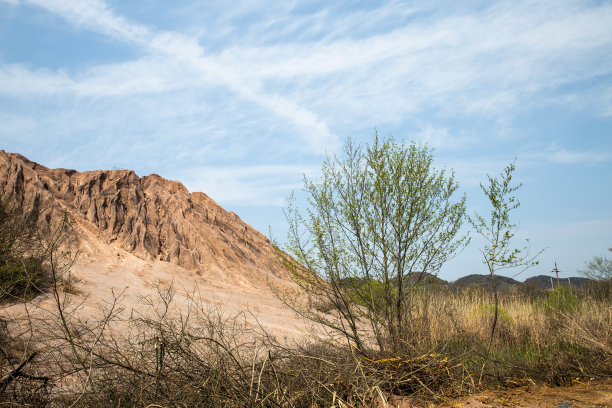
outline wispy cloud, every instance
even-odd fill
[[[612,153],[588,151],[572,151],[564,148],[560,148],[552,152],[550,156],[550,161],[563,164],[594,164],[612,160]]]
[[[428,122],[416,135],[414,139],[426,143],[430,148],[438,149],[465,150],[473,146],[477,139],[473,136],[469,136],[452,133],[448,127],[437,127]]]
[[[51,12],[60,16],[70,22],[84,28],[96,30],[119,39],[132,41],[140,43],[146,42],[151,35],[146,27],[128,21],[124,18],[115,14],[104,0],[81,0],[76,2],[72,2],[60,0],[23,0],[24,3],[32,4],[43,8]]]
[[[205,191],[212,197],[222,202],[240,203],[240,205],[271,206],[280,207],[284,206],[286,197],[290,191],[300,189],[302,185],[301,181],[296,183],[296,176],[305,173],[315,173],[318,169],[295,165],[258,165],[256,166],[238,166],[221,168],[215,167],[204,167],[191,170],[189,174],[182,175],[186,185],[191,191]]]
[[[338,139],[330,130],[327,124],[321,121],[314,112],[279,94],[269,93],[255,80],[243,74],[242,65],[226,65],[207,57],[195,39],[173,32],[153,32],[146,27],[115,15],[103,1],[93,0],[74,3],[51,0],[33,0],[29,2],[58,15],[77,26],[98,31],[118,39],[141,45],[152,56],[133,62],[99,67],[72,79],[62,72],[55,74],[45,71],[32,71],[16,65],[6,67],[0,74],[0,91],[13,94],[25,92],[38,93],[72,92],[99,97],[123,94],[129,95],[140,92],[152,93],[206,86],[226,86],[240,97],[256,103],[292,122],[294,130],[304,135],[305,145],[316,153],[324,153],[326,146],[334,147]]]
[[[533,147],[528,150],[523,152],[521,156],[528,163],[534,164],[546,162],[560,164],[585,165],[595,165],[606,162],[612,161],[612,152],[604,151],[586,150],[570,149],[566,147],[560,146],[555,142],[546,146],[538,147]]]
[[[151,54],[166,56],[182,69],[160,69],[160,64],[169,66],[171,62],[148,57],[130,65],[102,67],[79,80],[83,82],[96,81],[96,75],[110,77],[109,82],[128,92],[140,89],[159,90],[155,85],[173,79],[183,86],[199,86],[215,83],[229,87],[238,95],[266,107],[280,116],[288,118],[299,128],[305,127],[320,139],[334,138],[326,112],[345,109],[352,114],[396,118],[435,105],[452,112],[500,112],[518,104],[543,89],[549,89],[574,80],[582,80],[612,71],[612,58],[601,51],[612,48],[612,5],[583,8],[571,4],[561,9],[550,3],[538,7],[527,3],[491,7],[477,15],[442,16],[436,20],[410,24],[364,38],[347,38],[345,29],[334,29],[338,17],[323,13],[330,40],[311,42],[286,42],[279,45],[246,46],[227,45],[219,55],[207,55],[196,39],[174,32],[157,32],[114,14],[107,4],[99,0],[92,0],[74,3],[49,0],[31,1],[76,25],[140,44]],[[380,20],[389,17],[398,4],[392,3],[370,12]],[[364,18],[365,13],[358,12],[339,19],[341,27]],[[66,80],[43,73],[38,82]],[[308,15],[302,18],[309,22],[313,17]],[[141,67],[149,67],[151,72],[144,72]],[[321,143],[312,143],[315,150]],[[346,35],[333,34],[339,30]],[[115,72],[125,72],[122,77]]]
[[[182,5],[185,11],[202,15],[202,30],[169,31],[120,15],[106,1],[21,0],[8,3],[34,5],[62,18],[77,29],[94,31],[138,48],[141,52],[139,59],[83,69],[72,67],[57,71],[16,62],[0,65],[0,95],[22,101],[32,98],[32,109],[42,116],[39,123],[66,121],[59,129],[105,129],[130,135],[148,131],[156,150],[176,148],[163,143],[161,135],[170,132],[189,147],[201,142],[202,150],[222,152],[226,160],[245,155],[247,150],[265,146],[265,154],[291,153],[301,149],[318,156],[339,146],[339,133],[376,126],[401,125],[412,117],[429,116],[417,137],[435,147],[460,150],[479,138],[446,125],[430,125],[437,119],[476,117],[503,122],[524,110],[553,103],[588,104],[582,96],[590,89],[565,91],[565,87],[589,83],[612,73],[612,5],[577,2],[528,2],[494,3],[473,10],[444,2],[435,7],[410,7],[394,0],[364,9],[346,10],[327,5],[313,12],[299,12],[300,4],[279,2],[270,13],[263,13],[260,2],[239,2],[231,9],[209,4],[216,11],[208,17],[199,4]],[[548,160],[561,163],[583,163],[608,161],[606,154],[558,149],[545,152]],[[590,109],[602,115],[609,114],[610,105],[591,103]],[[5,113],[13,128],[32,124]],[[51,109],[58,97],[73,104]],[[214,27],[229,26],[223,33],[213,35]],[[259,18],[245,25],[245,17],[253,14]],[[609,92],[599,99],[610,99]]]

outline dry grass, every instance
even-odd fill
[[[553,333],[564,338],[569,342],[577,342],[592,341],[603,346],[597,339],[598,331],[592,332],[586,338],[584,328],[593,327],[612,327],[612,307],[609,299],[595,299],[587,297],[578,298],[575,310],[549,310],[546,306],[546,293],[537,299],[519,295],[508,295],[500,297],[500,323],[502,327],[497,338],[501,345],[509,343],[515,345],[517,340],[528,335],[530,344],[535,347],[543,347],[550,343],[550,335]],[[480,338],[486,338],[490,330],[491,300],[487,293],[481,291],[457,294],[449,292],[434,296],[421,295],[414,298],[413,320],[422,338],[430,344],[434,344],[447,338],[467,333]],[[600,340],[612,341],[604,329]],[[607,344],[608,349],[612,344]]]
[[[544,292],[537,296],[506,295],[501,297],[498,325],[490,357],[485,359],[483,351],[488,340],[493,309],[488,295],[484,292],[446,293],[428,297],[425,293],[415,297],[413,317],[414,321],[412,338],[407,339],[407,345],[418,349],[431,348],[455,357],[470,371],[475,372],[481,364],[488,368],[484,372],[486,382],[500,384],[507,382],[541,381],[557,385],[567,384],[576,379],[588,377],[609,376],[612,372],[612,303],[609,297],[592,298],[579,292],[561,290],[553,292]],[[478,382],[483,383],[482,375],[478,374]]]
[[[489,296],[482,292],[415,292],[409,312],[411,332],[405,337],[403,349],[392,354],[352,348],[327,336],[290,345],[280,343],[262,328],[249,326],[243,316],[225,316],[217,310],[211,310],[195,297],[187,313],[176,312],[173,307],[173,288],[159,290],[159,299],[146,299],[139,311],[128,318],[110,311],[98,322],[82,322],[66,314],[71,333],[67,336],[55,316],[36,322],[35,345],[30,348],[38,354],[22,372],[23,376],[3,385],[1,406],[30,405],[42,406],[131,407],[161,406],[166,407],[217,406],[304,407],[327,406],[346,407],[379,406],[398,398],[410,398],[412,403],[443,402],[455,397],[489,388],[508,387],[537,382],[560,385],[583,379],[612,376],[612,310],[610,297],[595,298],[569,292],[558,298],[546,293],[536,296],[505,296],[501,298],[498,329],[490,355],[484,355],[490,331],[491,310]],[[2,340],[6,345],[17,339],[6,332]],[[130,328],[116,331],[113,327]]]

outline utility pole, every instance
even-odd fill
[[[551,271],[555,273],[557,282],[557,286],[560,286],[559,278],[558,273],[559,275],[559,271],[558,269],[557,264],[555,261],[555,265],[553,270]]]

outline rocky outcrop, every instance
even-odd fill
[[[140,178],[131,170],[102,170],[83,172],[65,169],[50,169],[33,162],[18,154],[0,151],[0,193],[4,198],[10,195],[32,206],[41,222],[55,222],[65,208],[76,223],[81,248],[85,246],[86,231],[93,232],[107,244],[114,245],[143,259],[160,260],[175,263],[204,276],[211,271],[235,272],[255,279],[268,271],[278,276],[283,273],[276,263],[272,245],[266,237],[242,221],[236,214],[226,211],[204,193],[190,193],[180,182],[167,180],[155,174]]]

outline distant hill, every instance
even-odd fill
[[[406,278],[404,282],[404,286],[422,285],[423,286],[446,286],[449,282],[439,278],[435,275],[428,273],[413,272]]]
[[[432,274],[428,273],[412,272],[405,277],[404,283],[404,287],[418,286],[429,287],[444,287],[448,285],[448,282]],[[367,281],[365,278],[353,277],[342,278],[340,284],[345,287],[358,287],[365,284]],[[389,281],[393,285],[397,285],[397,279],[395,277]]]
[[[583,277],[578,277],[560,278],[558,283],[555,277],[544,275],[539,275],[533,277],[527,278],[524,282],[525,285],[530,285],[538,288],[543,290],[550,289],[559,285],[564,286],[570,286],[577,289],[582,289],[586,285],[590,283],[595,283],[595,281],[591,279]]]
[[[594,280],[582,277],[578,277],[560,278],[558,284],[556,278],[546,275],[540,275],[528,278],[523,282],[504,276],[496,275],[495,278],[497,288],[500,293],[514,293],[519,291],[546,290],[551,289],[551,279],[554,287],[560,286],[570,286],[576,289],[582,289],[590,283],[596,283]],[[479,289],[492,290],[492,286],[490,276],[486,274],[473,274],[462,277],[452,282],[441,279],[434,275],[429,273],[421,274],[416,272],[409,275],[404,282],[405,287],[416,285],[427,287],[435,287],[440,288],[445,287],[457,291],[461,291],[468,288]],[[359,278],[350,278],[354,280],[361,281]],[[396,279],[391,282],[396,284]]]
[[[559,285],[564,286],[571,286],[572,288],[581,289],[590,283],[594,283],[594,280],[582,277],[578,277],[560,278],[558,284],[556,278],[546,275],[540,275],[528,278],[523,283],[514,279],[496,274],[495,279],[497,288],[500,293],[508,293],[531,288],[535,288],[539,290],[548,290]],[[460,290],[467,288],[483,288],[487,290],[492,290],[491,280],[489,275],[479,274],[473,274],[458,279],[450,283],[449,286],[451,289]]]
[[[450,283],[450,288],[457,290],[459,290],[470,287],[471,288],[483,288],[488,290],[492,290],[491,280],[489,275],[477,274],[472,274],[458,279]],[[514,279],[498,275],[495,278],[496,285],[499,292],[504,293],[513,291],[521,285],[521,282]]]

